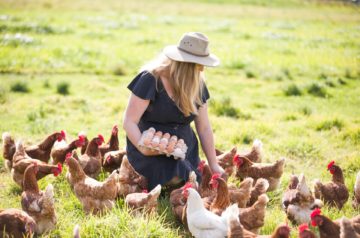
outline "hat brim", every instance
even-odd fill
[[[195,63],[206,66],[211,67],[215,67],[219,65],[220,64],[220,60],[214,54],[210,54],[207,56],[197,56],[178,49],[179,48],[175,45],[171,45],[164,48],[163,53],[168,57],[173,60],[177,61]]]

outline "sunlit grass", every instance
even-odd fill
[[[280,200],[291,173],[305,173],[309,185],[313,179],[319,178],[325,181],[331,178],[325,167],[333,159],[344,169],[346,183],[352,195],[356,172],[360,170],[360,112],[359,29],[360,17],[355,7],[337,4],[326,5],[313,2],[295,1],[225,1],[217,0],[193,2],[185,1],[176,4],[172,1],[91,1],[70,1],[52,2],[41,0],[33,1],[0,2],[0,132],[9,131],[16,137],[28,142],[36,142],[54,130],[65,129],[70,137],[75,137],[79,131],[86,131],[90,138],[100,133],[108,137],[113,124],[121,124],[129,93],[126,87],[143,63],[153,58],[166,45],[176,43],[183,32],[200,31],[209,35],[211,50],[221,58],[221,67],[206,70],[207,82],[210,93],[209,111],[217,149],[227,150],[236,145],[241,152],[247,150],[256,137],[264,142],[264,161],[270,162],[283,157],[287,158],[285,173],[279,190],[271,193],[263,234],[269,234],[277,224],[285,221],[285,214],[281,211]],[[42,189],[49,183],[54,184],[58,221],[57,228],[45,237],[69,237],[75,224],[80,224],[82,237],[181,237],[189,235],[171,214],[168,199],[162,199],[157,213],[147,217],[131,218],[121,198],[113,210],[102,217],[85,217],[79,202],[68,185],[63,174],[59,177],[48,176],[39,183]],[[5,170],[0,157],[0,208],[20,207],[20,191]],[[360,212],[353,210],[349,201],[341,212],[325,208],[323,212],[335,220],[344,215],[351,217]],[[119,130],[120,147],[125,147],[125,133]],[[292,234],[296,237],[295,229]]]

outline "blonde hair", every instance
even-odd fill
[[[202,99],[202,90],[204,86],[204,82],[205,78],[203,73],[199,69],[196,63],[182,62],[172,60],[162,54],[156,58],[143,66],[140,71],[148,70],[158,81],[160,79],[160,75],[167,71],[169,78],[169,84],[172,90],[173,94],[173,99],[178,108],[187,116],[191,114],[197,115],[198,112],[197,105],[200,106],[203,104]]]

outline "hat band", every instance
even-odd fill
[[[211,54],[206,54],[204,55],[198,54],[191,52],[179,47],[180,46],[176,47],[181,51],[185,52],[192,55],[200,57],[206,57],[210,55]]]

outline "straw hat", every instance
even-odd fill
[[[218,58],[213,54],[209,53],[209,43],[208,39],[204,34],[197,32],[190,32],[184,34],[178,44],[179,45],[171,45],[164,48],[163,53],[172,60],[184,62],[188,62],[200,64],[206,66],[213,67],[218,66],[220,62]]]

